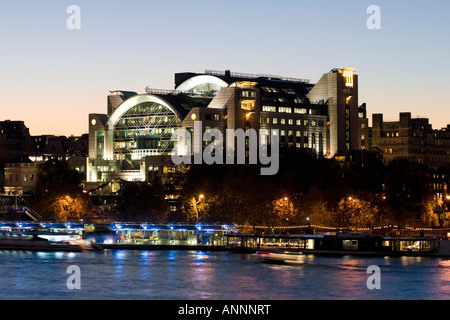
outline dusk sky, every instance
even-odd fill
[[[143,92],[146,86],[161,89],[174,89],[174,72],[202,72],[208,69],[248,73],[262,73],[309,79],[315,84],[323,74],[338,66],[356,68],[359,76],[359,103],[367,102],[370,120],[372,113],[384,113],[386,120],[397,120],[399,112],[410,111],[413,117],[429,117],[434,129],[444,127],[450,122],[450,62],[450,1],[434,0],[429,1],[333,0],[304,1],[300,0],[257,1],[249,0],[214,1],[180,0],[149,1],[139,0],[117,1],[109,0],[38,1],[0,0],[0,120],[24,120],[32,135],[48,134],[79,135],[88,132],[88,113],[106,113],[106,98],[110,90],[125,90]],[[65,21],[71,15],[66,12],[69,5],[78,5],[81,10],[81,30],[69,30]],[[370,15],[366,11],[371,4],[381,8],[381,30],[369,30],[365,23]]]

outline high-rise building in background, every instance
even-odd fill
[[[372,129],[372,147],[380,150],[383,154],[383,162],[387,164],[396,159],[403,158],[433,168],[446,167],[450,166],[450,125],[439,130],[433,129],[427,118],[412,118],[411,112],[403,112],[399,114],[399,120],[393,121],[383,121],[383,114],[373,114]]]

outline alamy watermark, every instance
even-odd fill
[[[66,13],[71,15],[66,19],[66,27],[70,30],[77,30],[81,29],[81,10],[79,6],[75,5],[71,5],[67,7]]]
[[[375,5],[371,5],[366,9],[367,14],[370,14],[366,22],[366,25],[369,30],[380,30],[381,28],[381,10],[379,6]]]
[[[366,285],[369,290],[372,290],[377,289],[377,290],[381,289],[381,271],[380,267],[375,265],[372,265],[368,267],[366,272],[367,274],[371,274],[368,278],[366,282]]]
[[[275,175],[279,169],[279,129],[274,129],[270,130],[270,136],[268,130],[260,129],[258,134],[257,130],[249,128],[245,133],[243,129],[226,129],[225,132],[226,139],[224,139],[222,131],[215,129],[207,129],[203,134],[202,121],[194,121],[194,126],[192,135],[190,131],[184,128],[178,128],[172,136],[172,141],[178,142],[172,151],[171,159],[174,164],[192,164],[192,155],[194,164],[246,164],[248,159],[248,164],[260,164],[263,166],[260,171],[261,175]],[[203,150],[203,142],[208,143]]]
[[[67,268],[66,273],[70,275],[69,276],[66,282],[67,288],[71,290],[75,289],[80,290],[81,288],[81,270],[79,266],[75,265],[71,265]]]

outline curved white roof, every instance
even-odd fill
[[[210,75],[197,75],[185,81],[179,85],[176,89],[176,91],[181,92],[186,92],[200,85],[205,84],[211,83],[221,87],[228,87],[228,83],[217,77]]]
[[[124,101],[113,113],[110,117],[108,121],[108,125],[114,127],[124,114],[129,111],[133,107],[141,103],[152,102],[157,103],[167,108],[173,112],[178,118],[182,118],[182,116],[177,110],[164,100],[157,96],[146,94],[139,94],[141,95],[136,95]]]

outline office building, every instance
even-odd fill
[[[378,148],[383,154],[383,162],[387,164],[395,159],[403,158],[413,162],[425,165],[431,168],[441,168],[450,166],[450,125],[439,130],[433,129],[427,118],[412,118],[411,112],[403,112],[399,114],[399,121],[383,121],[383,114],[373,114],[372,129],[372,148]]]
[[[268,138],[271,129],[279,129],[280,143],[286,145],[307,150],[319,157],[343,157],[351,151],[365,148],[364,140],[368,137],[368,126],[365,105],[358,106],[358,78],[354,69],[334,69],[325,75],[314,86],[309,80],[262,74],[248,74],[210,70],[203,73],[179,73],[175,75],[175,90],[159,90],[148,88],[142,95],[136,92],[116,90],[111,92],[107,99],[107,114],[89,114],[89,158],[87,168],[87,181],[93,185],[118,179],[133,180],[150,180],[156,175],[164,172],[172,166],[171,155],[177,143],[170,138],[177,128],[193,129],[195,121],[201,120],[203,131],[214,128],[223,132],[227,129],[254,129],[262,133],[260,139]]]

